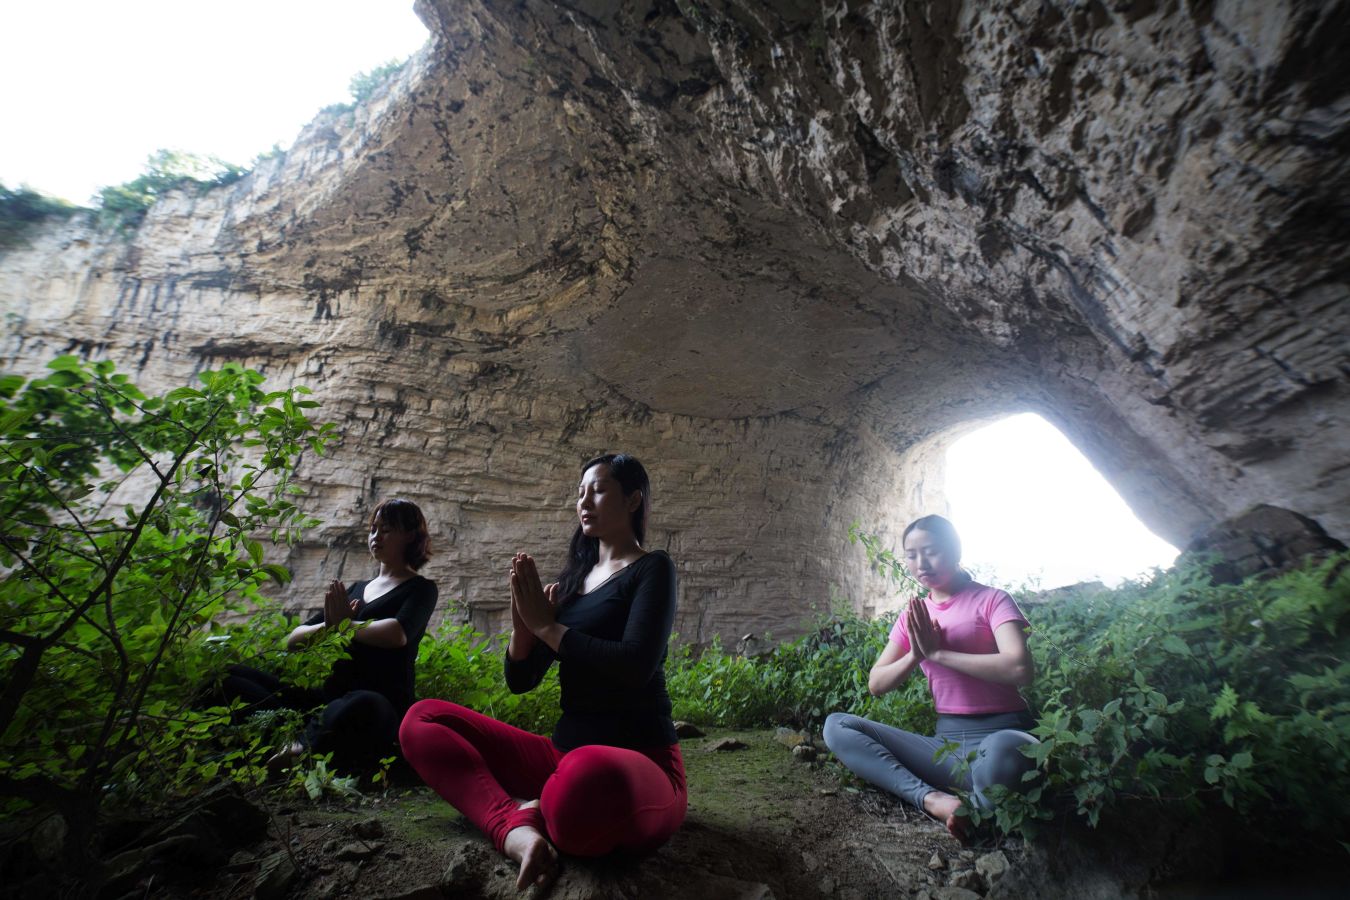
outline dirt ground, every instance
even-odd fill
[[[481,834],[424,786],[400,788],[345,804],[271,798],[267,836],[236,850],[225,867],[161,869],[124,896],[214,900],[357,897],[414,900],[544,897],[566,900],[657,898],[675,900],[790,900],[794,898],[969,900],[1034,897],[1055,900],[1131,898],[1327,898],[1344,896],[1338,864],[1293,878],[1275,873],[1220,879],[1220,844],[1213,831],[1192,823],[1168,828],[1150,819],[1131,829],[1051,835],[1031,847],[1014,840],[963,850],[944,829],[893,798],[858,784],[833,762],[805,761],[792,748],[805,737],[783,730],[720,732],[682,742],[690,789],[690,809],[683,827],[663,848],[646,858],[562,859],[561,876],[549,892],[515,892],[515,865],[495,852]],[[738,749],[714,750],[729,739],[743,745]]]
[[[836,765],[799,760],[790,747],[801,738],[781,731],[721,732],[682,742],[690,788],[690,808],[685,824],[666,846],[644,859],[563,860],[561,875],[547,896],[560,899],[645,897],[699,900],[778,898],[854,898],[926,896],[955,900],[983,896],[993,880],[974,872],[975,862],[993,849],[962,850],[941,827],[877,792],[843,783]],[[185,873],[151,888],[150,895],[221,899],[253,896],[307,898],[516,898],[514,864],[497,854],[476,830],[426,788],[418,787],[370,797],[350,806],[301,803],[274,808],[271,836],[234,854],[229,865],[213,873]],[[742,742],[744,749],[711,750],[727,738]],[[1014,861],[1020,853],[1008,846],[1002,858]]]

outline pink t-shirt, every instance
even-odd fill
[[[931,619],[942,629],[942,648],[970,654],[986,654],[998,652],[994,632],[1002,624],[1012,621],[1029,625],[1013,599],[1002,590],[973,582],[941,604],[925,599]],[[1026,709],[1026,703],[1015,686],[985,681],[924,659],[919,663],[929,682],[937,713],[974,714],[1010,712]],[[905,615],[901,614],[890,634],[890,640],[907,653],[910,648]]]

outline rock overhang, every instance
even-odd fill
[[[1080,445],[1156,531],[1178,543],[1254,503],[1277,502],[1345,534],[1345,211],[1323,197],[1346,183],[1346,107],[1309,55],[1336,69],[1324,33],[1341,26],[1315,3],[1271,4],[1272,11],[934,2],[925,4],[601,3],[418,3],[432,38],[398,82],[347,118],[317,119],[282,161],[212,198],[161,204],[125,251],[94,238],[86,261],[108,289],[75,267],[54,286],[52,256],[22,265],[10,254],[9,306],[21,304],[28,264],[47,273],[51,348],[72,331],[170,381],[203,361],[236,357],[268,366],[276,377],[313,381],[350,436],[336,466],[311,470],[326,518],[338,517],[392,486],[430,499],[456,541],[488,540],[452,553],[466,596],[487,606],[490,566],[476,557],[564,530],[572,464],[598,449],[632,447],[651,457],[670,526],[662,537],[689,555],[699,617],[782,629],[801,615],[762,601],[798,592],[819,602],[835,583],[864,605],[886,601],[838,548],[850,519],[868,517],[884,532],[942,503],[933,441],[982,419],[1025,410],[1041,411]],[[316,578],[347,556],[306,548]],[[44,338],[40,313],[25,333],[27,353]]]

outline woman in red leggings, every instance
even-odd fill
[[[651,497],[648,476],[637,459],[623,454],[601,456],[584,464],[576,504],[579,524],[572,538],[568,561],[556,584],[542,585],[532,557],[517,553],[511,565],[512,630],[504,667],[507,684],[515,694],[534,689],[555,659],[559,662],[562,713],[551,739],[527,732],[450,702],[424,699],[409,710],[399,731],[402,753],[428,784],[490,837],[497,848],[521,865],[516,887],[550,884],[557,872],[557,850],[579,856],[600,856],[616,850],[646,852],[662,845],[682,823],[687,803],[685,772],[671,718],[663,667],[675,612],[676,578],[674,565],[667,553],[642,549]]]

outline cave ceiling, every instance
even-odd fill
[[[229,357],[312,383],[352,431],[347,461],[309,473],[327,503],[351,506],[388,483],[447,498],[438,515],[501,540],[539,505],[511,500],[509,484],[543,498],[572,478],[544,460],[623,444],[665,460],[683,491],[712,480],[736,508],[723,522],[697,503],[670,510],[672,542],[708,528],[707,604],[762,609],[759,580],[808,579],[817,595],[841,576],[831,551],[801,548],[857,513],[889,509],[896,523],[941,501],[937,480],[919,476],[935,439],[1008,412],[1038,411],[1067,433],[1155,531],[1179,544],[1258,503],[1291,508],[1346,536],[1349,409],[1350,64],[1347,2],[756,2],[729,0],[575,2],[418,0],[429,41],[395,79],[352,113],[321,113],[286,153],[228,189],[161,201],[136,236],[118,243],[77,226],[0,260],[0,291],[18,326],[5,344],[11,360],[76,343],[172,376]],[[748,510],[763,519],[741,551]]]

